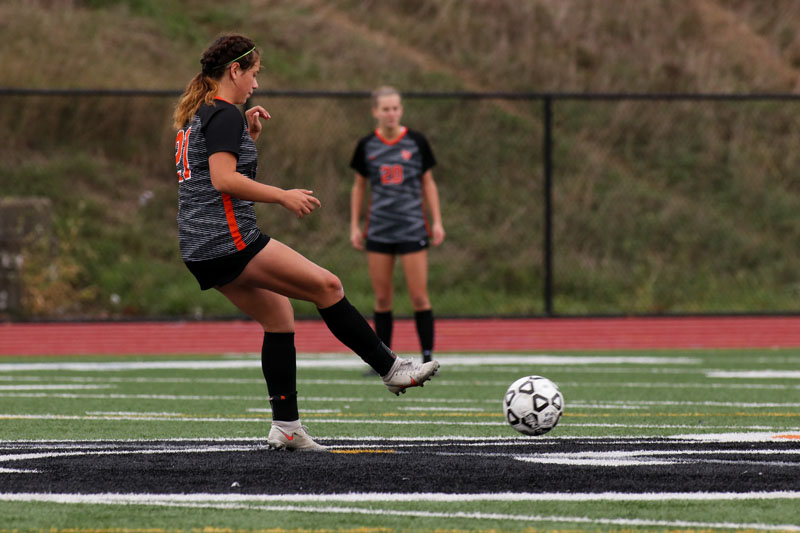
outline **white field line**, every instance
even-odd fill
[[[444,441],[462,446],[502,446],[550,444],[554,442],[576,440],[599,443],[604,445],[627,444],[652,444],[654,438],[637,435],[605,437],[601,436],[554,436],[550,435],[533,437],[501,435],[477,436],[466,436],[458,434],[433,437],[412,436],[408,437],[392,436],[361,436],[356,438],[328,437],[318,437],[335,442],[346,442],[359,441],[358,447],[385,447],[387,442],[394,447],[412,446],[416,447],[425,446],[437,447]],[[164,442],[173,443],[199,443],[205,446],[209,443],[241,445],[242,441],[260,445],[265,438],[260,437],[179,437],[151,439],[94,439],[74,440],[36,439],[0,440],[0,445],[13,446],[23,445],[32,449],[39,447],[48,450],[55,448],[70,449],[101,445],[107,447],[152,443],[157,446]],[[797,438],[797,433],[751,432],[732,432],[713,434],[692,434],[664,436],[674,442],[692,442],[701,441],[710,443],[719,442],[774,442],[783,438]],[[351,449],[352,444],[333,445]]]
[[[733,522],[707,522],[680,520],[658,520],[630,518],[610,518],[579,516],[533,515],[474,512],[441,512],[418,510],[402,510],[353,507],[278,505],[260,505],[232,500],[240,495],[202,495],[203,500],[185,500],[175,499],[175,495],[129,495],[109,494],[87,495],[61,494],[0,494],[0,501],[81,504],[130,505],[152,505],[166,507],[176,507],[257,510],[261,511],[339,514],[361,514],[365,515],[484,520],[504,520],[530,522],[545,522],[618,525],[623,526],[640,526],[745,529],[764,531],[800,531],[800,526],[789,524],[742,523]],[[755,500],[772,499],[768,495],[775,493],[750,493],[751,498],[734,498]],[[396,494],[381,494],[382,502],[398,502]],[[648,501],[664,501],[663,494],[647,495]],[[691,493],[684,493],[677,499],[692,501]],[[548,500],[521,500],[526,501],[583,501],[579,499],[569,500],[552,499]],[[376,501],[365,499],[368,495],[359,493],[357,501]],[[456,498],[469,495],[456,494],[445,497]],[[515,499],[493,500],[487,501],[521,501]],[[429,498],[423,501],[443,501]],[[511,499],[519,496],[511,493]],[[564,495],[552,495],[557,499]],[[654,500],[649,498],[663,496]],[[642,501],[633,499],[624,501]],[[447,501],[464,501],[448,499]]]
[[[595,364],[674,365],[695,365],[701,362],[699,358],[681,357],[627,356],[508,355],[492,354],[472,356],[455,354],[441,356],[436,359],[444,366],[524,365],[528,366],[545,365],[591,365]],[[24,363],[8,363],[0,364],[0,372],[39,371],[94,371],[99,372],[153,369],[179,369],[194,370],[260,368],[261,364],[259,359],[248,358],[243,359],[209,360],[139,361],[121,362],[108,361],[92,362]],[[321,357],[313,359],[297,358],[297,368],[363,368],[365,363],[355,356],[346,357]]]
[[[257,401],[262,402],[267,401],[267,396],[248,396],[226,395],[185,395],[163,394],[91,394],[65,393],[0,393],[0,397],[27,398],[51,398],[74,399],[122,399],[163,400],[186,401]],[[309,401],[305,397],[304,400]]]
[[[51,381],[56,380],[70,382],[90,382],[117,383],[161,383],[172,384],[176,383],[243,384],[264,384],[263,378],[204,378],[172,377],[168,378],[160,377],[121,377],[109,375],[103,375],[102,377],[84,376],[44,375],[26,375],[10,374],[8,375],[0,375],[0,381],[11,381],[15,382],[24,381]]]
[[[800,385],[772,384],[734,383],[670,383],[648,382],[624,382],[604,381],[602,382],[559,382],[558,384],[562,389],[566,386],[608,388],[645,388],[690,389],[727,389],[740,390],[744,389],[755,390],[800,390]]]
[[[662,406],[679,406],[732,407],[745,409],[778,408],[800,408],[800,402],[738,402],[694,401],[620,401],[608,400],[603,402],[581,401],[570,401],[569,408],[594,409],[608,409],[631,410]],[[39,393],[0,393],[0,398],[51,398],[74,399],[132,399],[188,401],[253,401],[262,402],[266,400],[266,396],[149,394],[123,394]],[[398,407],[398,410],[415,411],[454,411],[493,412],[495,409],[487,409],[467,407],[445,407],[437,404],[488,404],[495,405],[499,403],[497,399],[421,398],[403,398],[403,404],[435,404],[419,406]],[[370,403],[396,403],[397,399],[392,397],[380,398],[354,397],[327,397],[301,396],[302,402],[345,403],[365,402]],[[269,408],[251,408],[249,412],[270,412]]]
[[[662,406],[690,406],[723,407],[751,408],[782,407],[786,408],[793,407],[800,407],[800,402],[730,402],[708,401],[621,401],[607,400],[602,403],[573,401],[568,404],[572,407],[586,408],[621,409],[637,409]]]
[[[741,451],[721,449],[717,450],[637,450],[592,452],[586,451],[570,453],[541,453],[522,455],[515,455],[514,459],[523,462],[539,464],[556,464],[578,466],[614,467],[623,466],[645,466],[678,464],[687,461],[680,456],[710,456],[735,454],[751,456],[794,455],[800,454],[800,449],[794,450],[745,450]],[[794,463],[779,462],[771,464],[791,467],[798,466]],[[735,464],[747,464],[746,460],[737,459]],[[758,465],[766,464],[758,461]]]
[[[46,414],[0,414],[0,420],[70,420],[93,421],[133,421],[156,422],[209,422],[232,423],[266,423],[269,419],[265,416],[256,418],[238,417],[234,418],[226,417],[202,417],[185,415],[171,416],[154,416],[150,415],[134,416],[112,415],[68,415]],[[305,417],[302,422],[317,424],[359,424],[382,425],[427,425],[481,427],[507,427],[507,422],[479,422],[467,421],[396,419],[391,420],[377,419],[317,418]],[[578,423],[569,425],[577,427],[648,429],[678,429],[697,430],[697,424],[632,424],[610,423]],[[703,429],[726,430],[784,431],[788,429],[794,431],[793,426],[779,425],[772,426],[764,425],[741,426],[717,425],[705,425]]]
[[[14,381],[25,380],[36,381],[57,379],[63,381],[115,383],[186,383],[247,384],[263,384],[263,379],[239,378],[198,378],[119,377],[106,375],[102,377],[34,376],[0,375],[0,381]],[[725,383],[671,383],[642,381],[638,382],[607,381],[599,382],[574,381],[570,382],[558,382],[562,386],[613,388],[617,387],[638,388],[679,388],[780,390],[800,390],[800,385],[739,383],[735,384]],[[331,385],[370,385],[379,386],[383,384],[378,380],[356,379],[298,379],[298,384]],[[468,377],[463,380],[438,378],[435,383],[441,386],[471,386],[476,384],[484,386],[508,386],[505,381],[474,380]],[[685,371],[709,377],[720,373],[720,377],[763,378],[767,375],[754,374],[755,371],[742,371],[740,375],[722,375],[725,371],[702,369]],[[54,370],[53,365],[75,364],[85,366],[97,372],[108,372],[117,369],[106,367],[98,367],[98,363],[36,363],[46,370]],[[132,370],[137,369],[132,365],[145,365],[154,363],[130,362],[128,363],[105,363],[109,365],[127,365]],[[20,363],[0,364],[0,373],[4,367],[15,367],[14,370],[24,370],[20,365],[31,365]],[[786,372],[770,370],[761,372],[779,373],[774,377],[783,377]],[[241,362],[250,365],[249,361],[232,361],[231,363],[236,369]],[[684,372],[674,368],[673,372]],[[229,361],[219,361],[228,365]],[[206,366],[213,362],[206,361]],[[361,363],[358,368],[364,368]],[[298,360],[298,367],[302,366]],[[165,362],[171,365],[174,362]],[[664,373],[660,371],[654,374]]]
[[[62,457],[112,455],[150,455],[173,454],[198,453],[213,453],[237,451],[253,451],[253,446],[237,445],[229,445],[225,446],[207,446],[195,448],[181,449],[156,448],[147,450],[86,450],[59,452],[41,452],[0,455],[0,463],[6,463],[16,461],[22,461]]]
[[[270,420],[268,416],[254,417],[216,417],[181,415],[181,414],[157,416],[145,414],[135,416],[111,414],[101,415],[19,414],[0,414],[0,420],[70,420],[93,421],[99,420],[106,421],[187,422],[210,422],[233,423],[243,422],[264,424]],[[396,419],[388,420],[350,419],[330,418],[321,419],[305,417],[302,422],[319,424],[326,423],[341,423],[395,425],[439,425],[507,427],[507,422],[460,422],[444,420],[412,420],[408,419],[400,420]],[[685,426],[694,430],[697,426]],[[726,426],[721,429],[734,429]]]
[[[800,385],[772,384],[732,383],[674,383],[652,382],[626,382],[605,381],[601,382],[557,382],[561,389],[574,388],[603,388],[607,389],[622,388],[639,388],[652,389],[656,388],[671,389],[702,389],[717,390],[721,389],[742,390],[788,390],[793,391],[800,390]],[[383,383],[378,380],[376,381],[352,379],[298,379],[297,384],[302,385],[314,385],[355,386],[362,387],[367,386],[384,387]],[[472,387],[477,386],[505,388],[510,384],[505,381],[492,381],[468,379],[458,380],[435,378],[432,384],[438,387]],[[0,392],[0,397],[9,396],[16,393],[6,393]],[[365,401],[354,399],[350,401]],[[452,401],[443,399],[438,401]],[[366,401],[374,401],[372,398]],[[259,380],[259,384],[264,382]]]
[[[711,378],[728,378],[751,379],[800,379],[800,371],[784,370],[759,370],[737,371],[726,371],[719,370],[715,371],[709,371],[705,374]]]
[[[230,378],[146,377],[121,377],[117,375],[105,375],[101,377],[89,376],[66,376],[61,374],[23,375],[14,373],[5,375],[0,374],[0,381],[16,382],[23,381],[50,381],[54,380],[74,382],[93,382],[97,381],[119,383],[125,382],[154,383],[199,383],[240,384],[260,384],[264,380],[255,378]],[[574,374],[636,374],[661,376],[665,374],[684,375],[688,374],[701,376],[718,370],[702,368],[628,367],[622,368],[618,367],[574,366],[556,367],[549,367],[548,371],[568,372]],[[525,373],[530,372],[530,368],[526,367],[516,368],[486,366],[481,372]],[[475,372],[474,365],[461,367],[457,366],[448,367],[448,372],[452,371],[464,374]]]
[[[67,384],[51,384],[47,385],[43,384],[41,385],[0,385],[0,391],[23,391],[46,390],[92,390],[116,388],[116,385],[100,384],[89,385]]]

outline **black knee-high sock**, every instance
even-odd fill
[[[345,296],[340,301],[331,306],[318,311],[329,329],[335,337],[358,355],[381,376],[386,375],[394,364],[395,356],[380,340],[364,318],[349,302]]]
[[[390,311],[382,312],[375,311],[374,315],[375,331],[378,337],[386,346],[391,348],[392,335],[393,331],[393,315],[391,309]]]
[[[267,384],[270,404],[272,408],[273,420],[284,421],[295,421],[299,419],[296,384],[296,351],[294,341],[294,333],[277,333],[265,332],[262,347],[262,371]]]
[[[432,352],[434,344],[434,317],[431,309],[427,310],[414,312],[416,326],[424,362],[430,361],[432,357]]]

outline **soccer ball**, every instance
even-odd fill
[[[557,425],[563,413],[564,403],[563,395],[552,381],[542,376],[532,375],[518,379],[507,389],[503,402],[503,411],[507,421],[514,429],[526,435],[541,435],[547,433]]]

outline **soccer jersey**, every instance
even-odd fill
[[[422,175],[436,164],[432,151],[425,137],[420,133],[406,128],[399,137],[391,141],[384,139],[377,130],[359,141],[351,161],[350,166],[371,183],[371,195],[367,218],[366,239],[379,242],[392,243],[427,241],[429,234],[427,222],[424,211],[422,191]]]
[[[218,152],[230,152],[237,157],[236,171],[254,180],[257,168],[257,149],[247,130],[245,119],[236,106],[218,98],[213,106],[202,104],[191,120],[178,132],[176,140],[176,165],[179,184],[178,233],[182,259],[186,262],[201,261],[225,256],[241,250],[258,238],[259,234],[253,202],[241,200],[216,190],[212,184],[209,169],[209,156]]]

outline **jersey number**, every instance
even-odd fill
[[[191,171],[188,162],[188,155],[189,137],[192,129],[190,126],[188,129],[179,131],[176,138],[175,145],[176,152],[175,154],[176,166],[178,167],[177,174],[179,179],[179,183],[191,178]],[[182,161],[182,169],[181,166],[181,159]]]
[[[390,185],[401,184],[403,181],[403,165],[381,165],[380,169],[381,183],[384,185]]]

